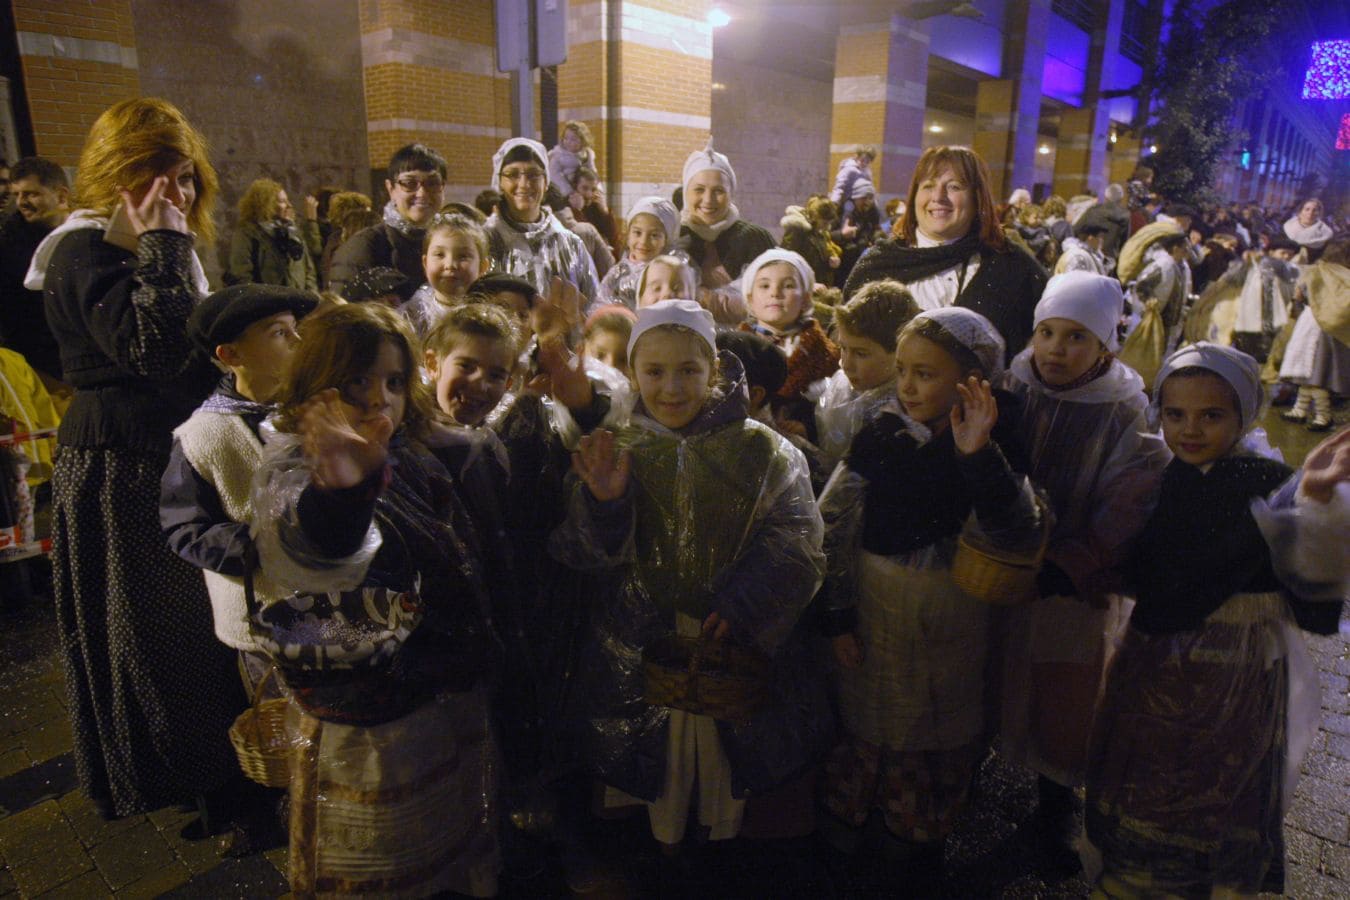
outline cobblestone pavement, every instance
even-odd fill
[[[238,860],[220,860],[211,841],[186,842],[178,833],[193,815],[170,809],[105,823],[77,790],[55,629],[49,602],[40,597],[0,619],[0,897],[86,898],[93,897],[279,897],[286,893],[284,848]],[[837,898],[910,896],[912,892],[880,871],[838,871],[810,840],[757,844],[745,841],[696,849],[675,862],[656,855],[641,826],[608,822],[596,831],[611,869],[624,875],[589,896]],[[1308,640],[1322,681],[1323,720],[1285,824],[1288,847],[1287,895],[1301,900],[1350,897],[1350,629],[1339,635]],[[1033,779],[991,757],[982,769],[974,801],[949,846],[945,897],[1064,898],[1087,896],[1087,884],[1038,855],[1024,826],[1036,802]],[[556,864],[529,879],[503,882],[503,897],[536,898],[569,895]],[[1311,435],[1271,418],[1271,436],[1295,464],[1315,442]],[[0,584],[13,584],[16,573],[0,565]]]

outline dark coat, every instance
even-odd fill
[[[732,279],[738,278],[745,267],[762,253],[776,245],[771,233],[759,226],[740,219],[724,230],[714,242],[720,262]],[[677,242],[677,248],[686,252],[696,269],[701,269],[707,252],[706,242],[684,225]]]
[[[420,230],[409,236],[382,222],[358,232],[340,246],[333,255],[328,277],[328,289],[342,294],[347,283],[363,270],[378,267],[388,267],[396,269],[408,278],[405,300],[426,280],[422,262],[422,246],[423,234]]]
[[[980,263],[978,270],[955,301],[955,305],[973,310],[989,319],[1005,340],[1007,360],[1011,360],[1027,343],[1032,335],[1034,311],[1048,280],[1048,275],[1038,262],[1021,249],[1010,245],[1001,252],[983,244],[979,249]],[[865,283],[890,277],[906,284],[914,280],[898,261],[898,251],[906,248],[896,240],[884,240],[860,259],[850,275],[843,292],[846,300]]]
[[[21,354],[33,368],[45,374],[59,378],[61,374],[59,350],[45,318],[42,291],[29,291],[22,285],[33,255],[40,241],[52,230],[50,226],[25,221],[15,210],[0,221],[0,344]]]

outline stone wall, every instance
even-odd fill
[[[737,175],[738,190],[734,199],[742,218],[769,229],[776,236],[781,236],[780,220],[787,204],[802,203],[810,194],[828,191],[834,178],[830,163],[830,127],[833,103],[833,82],[798,76],[780,70],[714,57],[712,107],[713,132],[717,150],[727,154]]]
[[[255,0],[132,0],[141,92],[173,101],[207,137],[222,186],[215,214],[221,236],[215,252],[204,248],[202,261],[213,284],[217,284],[239,198],[252,180],[269,176],[284,185],[298,209],[303,209],[303,197],[326,183],[371,192],[362,76],[361,37],[357,0],[291,0],[282,4]]]

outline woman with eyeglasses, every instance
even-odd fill
[[[529,138],[517,137],[505,141],[494,155],[494,178],[502,197],[486,224],[493,270],[523,277],[542,293],[547,293],[552,278],[557,276],[574,285],[584,297],[586,306],[597,297],[599,282],[594,263],[581,238],[569,231],[543,202],[549,184],[547,154],[542,144]]]
[[[345,296],[346,285],[362,271],[378,267],[394,268],[406,276],[406,287],[400,295],[405,302],[425,279],[422,262],[422,249],[426,229],[442,206],[447,172],[446,161],[436,151],[422,144],[411,144],[398,149],[390,160],[385,187],[390,199],[384,208],[381,222],[359,231],[340,245],[334,254],[328,276],[328,288]]]

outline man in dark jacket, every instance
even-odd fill
[[[1077,226],[1088,224],[1103,226],[1105,230],[1102,248],[1102,252],[1112,261],[1118,258],[1119,252],[1130,232],[1130,214],[1123,202],[1124,190],[1119,184],[1111,184],[1105,189],[1103,201],[1087,209],[1075,224]]]
[[[56,163],[38,156],[18,160],[11,170],[11,192],[14,209],[0,217],[0,344],[21,354],[51,388],[51,379],[60,379],[62,372],[58,347],[45,318],[42,292],[24,289],[23,282],[34,252],[43,238],[65,221],[70,211],[70,187],[64,170]]]
[[[401,297],[406,301],[425,280],[421,258],[425,230],[442,205],[447,171],[446,161],[437,152],[422,144],[412,144],[400,148],[390,160],[385,186],[390,198],[384,209],[382,222],[358,232],[340,246],[334,255],[328,277],[329,288],[342,295],[347,283],[361,271],[374,267],[391,267],[403,273],[409,279]]]

